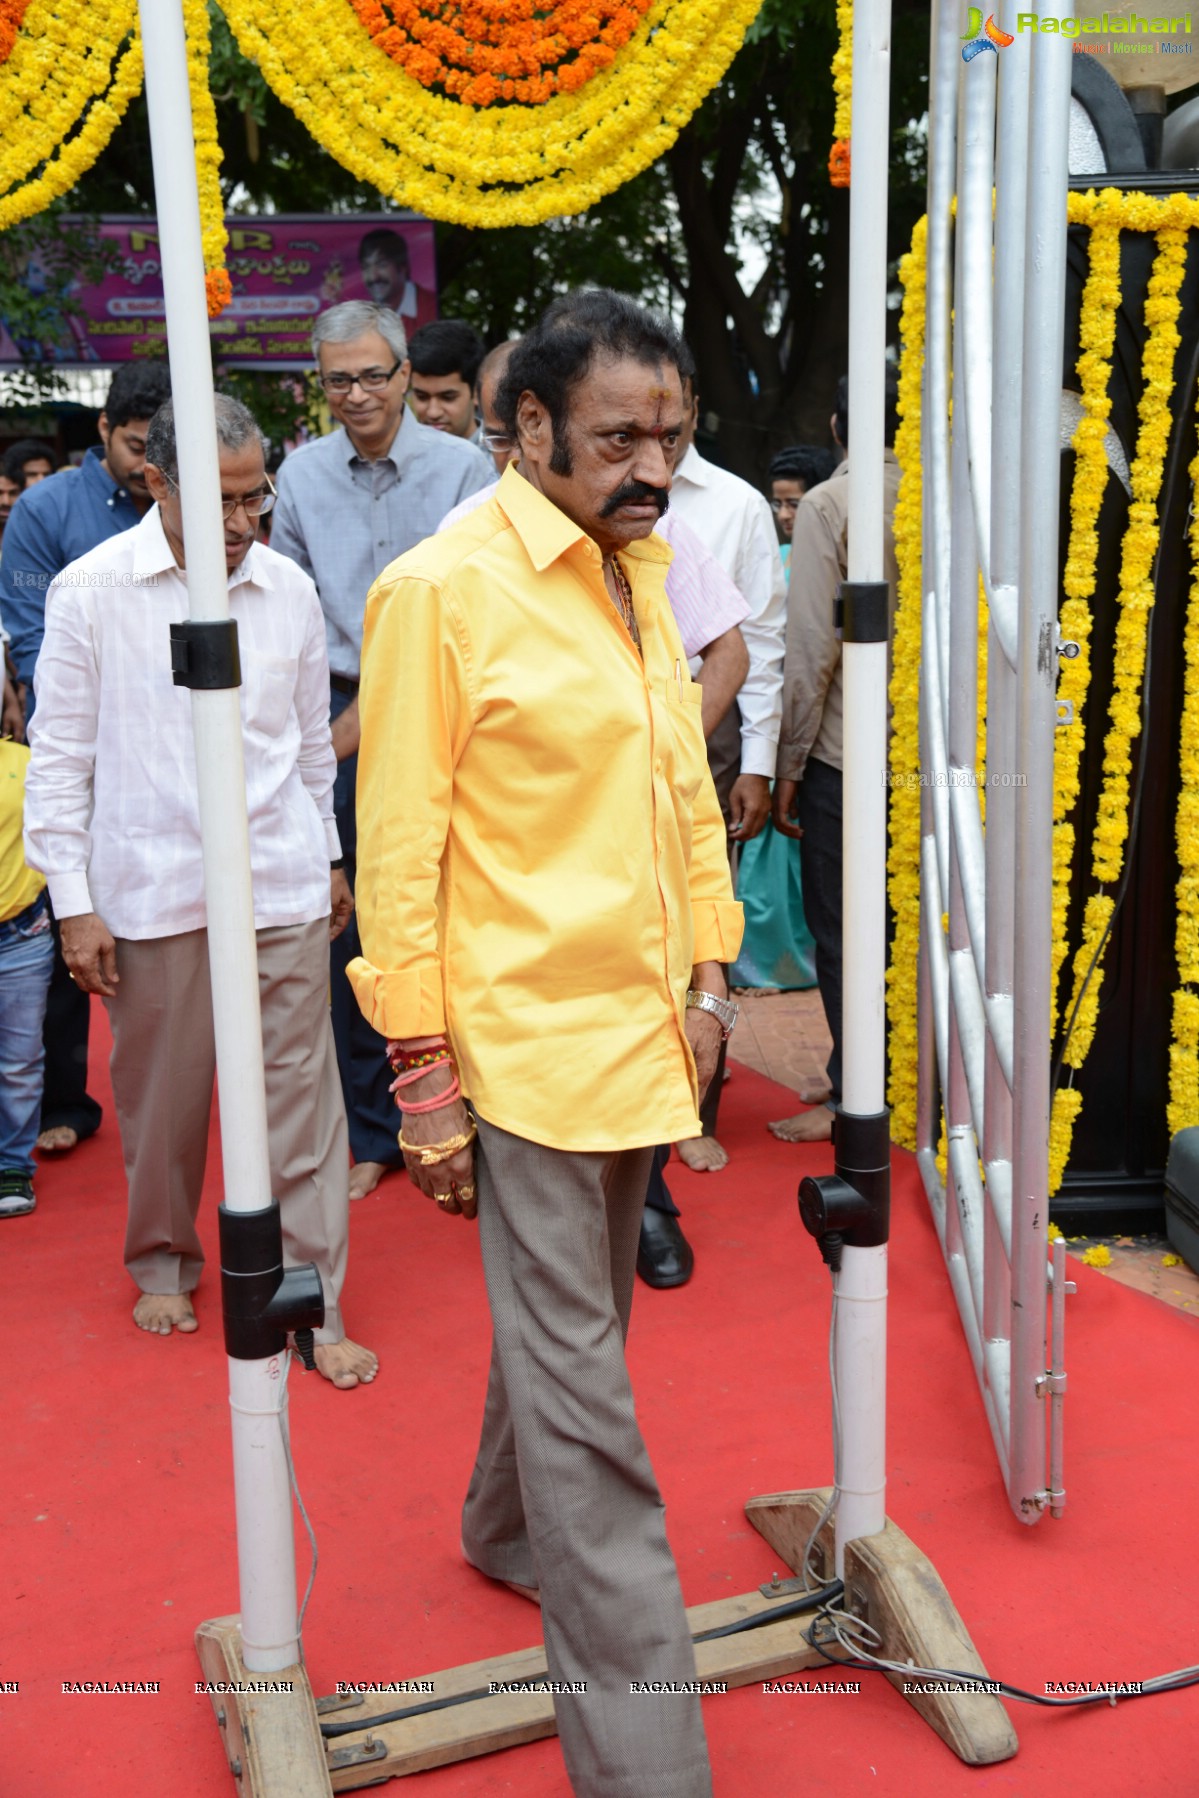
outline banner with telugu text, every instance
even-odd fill
[[[317,315],[331,306],[350,299],[372,299],[396,309],[407,332],[437,316],[433,223],[414,214],[334,216],[324,215],[230,216],[227,221],[230,239],[227,263],[233,286],[233,301],[210,326],[216,357],[226,366],[284,371],[311,368],[310,336]],[[119,247],[122,267],[97,286],[68,286],[59,343],[34,347],[15,340],[0,317],[0,367],[41,351],[45,360],[68,366],[117,363],[165,353],[165,313],[156,223],[154,218],[105,216],[99,234]],[[43,294],[52,276],[31,255],[22,276],[26,283]]]

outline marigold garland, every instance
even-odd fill
[[[1079,643],[1081,655],[1062,664],[1058,694],[1074,702],[1075,726],[1059,730],[1055,746],[1054,861],[1054,1028],[1057,1024],[1057,976],[1066,952],[1065,932],[1085,718],[1098,514],[1108,476],[1105,440],[1115,313],[1119,304],[1119,232],[1154,232],[1158,244],[1145,309],[1147,333],[1129,523],[1122,550],[1114,684],[1105,742],[1103,788],[1092,847],[1092,870],[1101,890],[1088,897],[1074,963],[1074,989],[1067,1017],[1078,1011],[1064,1060],[1077,1071],[1094,1039],[1105,946],[1127,842],[1132,749],[1139,732],[1147,631],[1159,530],[1158,507],[1168,438],[1180,295],[1190,231],[1199,228],[1199,201],[1184,195],[1158,197],[1108,190],[1069,195],[1069,221],[1091,228],[1090,267],[1080,320],[1083,415],[1074,439],[1076,462],[1061,626],[1063,638]],[[1199,517],[1192,522],[1193,581],[1186,636],[1187,686],[1182,734],[1177,945],[1181,984],[1175,996],[1171,1073],[1170,1129],[1199,1121],[1199,954]],[[923,597],[920,574],[919,447],[900,428],[896,443],[904,474],[896,516],[896,550],[900,571],[892,693],[895,722],[889,866],[892,904],[909,903],[920,860],[918,783],[897,780],[912,739]],[[896,1140],[915,1145],[914,1059],[919,922],[899,917],[889,974],[891,1101],[899,1116]],[[1050,1194],[1059,1189],[1083,1096],[1072,1084],[1055,1092],[1050,1132]],[[924,351],[922,313],[920,337],[904,332],[899,391],[912,378],[918,394]],[[923,267],[926,220],[913,237],[913,258]],[[913,480],[914,510],[904,515],[905,483]],[[1199,455],[1190,473],[1199,484]]]
[[[55,0],[31,0],[22,13],[10,3],[5,10],[5,25],[16,29],[0,68],[0,231],[39,212],[77,183],[107,144],[143,80],[136,0],[89,0],[86,13]]]
[[[1170,1059],[1170,1096],[1167,1114],[1169,1135],[1199,1123],[1199,829],[1199,508],[1192,503],[1190,531],[1192,574],[1184,634],[1184,693],[1179,742],[1180,792],[1176,824],[1176,843],[1180,872],[1176,890],[1176,950],[1179,984],[1173,996]],[[1190,463],[1189,476],[1192,495],[1199,491],[1199,452]]]
[[[836,15],[838,34],[838,46],[832,59],[832,73],[835,101],[833,141],[828,163],[831,185],[840,188],[849,188],[851,175],[852,83],[853,14],[852,0],[837,0]]]
[[[219,174],[221,159],[215,107],[209,80],[211,37],[207,0],[184,0],[183,6],[192,115],[208,316],[217,317],[232,297],[232,285],[224,263],[228,239]]]
[[[725,73],[761,0],[653,0],[630,38],[576,93],[559,91],[539,105],[498,102],[479,108],[428,89],[398,66],[369,34],[349,0],[223,0],[223,9],[244,54],[256,61],[269,85],[328,151],[358,178],[425,214],[452,223],[486,227],[539,223],[548,218],[582,211],[650,165],[668,149],[705,95]],[[503,11],[513,0],[474,0],[481,10]]]
[[[508,100],[540,105],[559,92],[576,93],[598,70],[611,66],[651,4],[650,0],[564,0],[535,10],[533,0],[443,0],[350,0],[373,42],[421,84],[477,108]]]
[[[1138,409],[1139,425],[1136,450],[1130,473],[1133,498],[1123,541],[1115,643],[1115,671],[1103,765],[1103,779],[1092,846],[1092,873],[1103,889],[1114,888],[1121,875],[1128,832],[1133,745],[1141,730],[1140,715],[1149,615],[1154,602],[1154,567],[1159,540],[1158,507],[1170,430],[1181,287],[1187,260],[1188,231],[1170,208],[1133,194],[1121,215],[1142,220],[1141,229],[1162,220],[1145,306],[1148,335],[1143,354],[1143,387]],[[1074,986],[1068,1016],[1074,1023],[1062,1057],[1066,1065],[1078,1071],[1094,1040],[1107,946],[1115,904],[1114,893],[1105,889],[1087,898],[1081,941],[1074,957]],[[1073,1121],[1081,1108],[1058,1092],[1053,1098],[1062,1120],[1054,1141],[1061,1158],[1051,1157],[1049,1194],[1057,1192],[1068,1161]],[[1064,1106],[1071,1104],[1072,1116],[1067,1125]]]
[[[922,522],[921,409],[925,350],[927,219],[922,217],[914,231],[910,252],[901,259],[899,274],[903,290],[900,329],[902,349],[898,385],[898,425],[894,449],[901,473],[892,527],[899,578],[892,651],[888,892],[895,923],[892,954],[886,976],[889,1032],[888,1092],[893,1140],[914,1150],[916,1142],[918,1064],[917,977],[920,949],[920,679],[922,598]]]
[[[0,65],[7,59],[14,45],[30,0],[0,0]]]

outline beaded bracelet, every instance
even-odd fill
[[[426,1067],[449,1055],[449,1046],[444,1038],[438,1038],[428,1047],[419,1051],[406,1051],[399,1042],[390,1042],[387,1046],[387,1055],[394,1072],[406,1072],[419,1067]]]
[[[409,1070],[409,1072],[398,1074],[388,1090],[393,1093],[424,1078],[440,1067],[450,1067],[454,1066],[448,1052],[428,1065]]]

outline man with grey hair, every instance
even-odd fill
[[[154,415],[146,441],[146,480],[154,503],[141,522],[69,565],[49,588],[26,797],[26,858],[46,874],[71,976],[83,991],[106,998],[113,1035],[111,1073],[129,1188],[125,1263],[139,1291],[133,1320],[151,1334],[191,1333],[199,1327],[191,1299],[205,1259],[195,1227],[203,1183],[215,1068],[205,903],[190,694],[172,683],[169,626],[187,614],[187,578],[173,412],[169,402]],[[327,1005],[328,940],[342,932],[353,908],[331,804],[335,765],[330,733],[324,624],[312,582],[290,562],[256,541],[260,519],[275,501],[256,422],[239,402],[217,395],[216,412],[230,611],[237,624],[241,667],[241,708],[273,1194],[280,1202],[286,1262],[315,1262],[321,1274],[327,1313],[315,1350],[319,1372],[343,1389],[374,1379],[377,1357],[345,1337],[338,1305],[348,1256],[348,1146]]]
[[[319,316],[313,334],[314,357],[329,407],[340,428],[293,451],[280,469],[271,547],[296,561],[315,581],[327,628],[334,749],[339,763],[333,801],[351,887],[355,873],[359,671],[366,594],[386,565],[436,531],[447,510],[494,479],[491,460],[465,439],[423,426],[404,403],[411,373],[404,329],[394,309],[352,300]],[[331,981],[333,1024],[353,1158],[349,1196],[358,1198],[373,1190],[385,1171],[402,1166],[384,1041],[363,1019],[346,979],[345,968],[360,949],[353,920],[331,949]]]

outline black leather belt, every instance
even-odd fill
[[[345,676],[331,671],[330,676],[330,684],[332,689],[351,697],[355,696],[359,689],[359,679]]]

